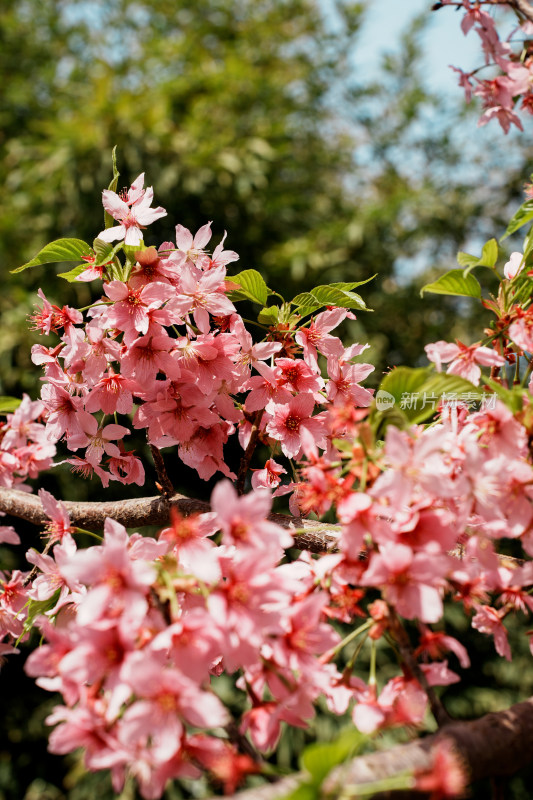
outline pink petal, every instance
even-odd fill
[[[193,246],[196,249],[203,249],[208,243],[211,238],[212,234],[211,228],[212,220],[205,225],[200,228],[197,232],[194,237]]]
[[[176,225],[176,243],[178,248],[183,251],[187,251],[191,249],[193,244],[193,237],[189,230],[180,224]]]
[[[102,202],[105,210],[116,219],[122,220],[129,212],[129,207],[115,192],[108,190],[104,190],[102,193]]]

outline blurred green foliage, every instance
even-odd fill
[[[332,0],[325,15],[318,0],[22,0],[3,0],[0,9],[0,180],[0,274],[5,287],[0,297],[0,394],[38,393],[40,372],[30,363],[30,346],[36,339],[26,324],[40,285],[53,302],[86,305],[91,293],[86,284],[69,285],[55,277],[56,267],[42,267],[12,277],[8,271],[30,259],[46,242],[63,235],[91,240],[102,227],[101,189],[109,184],[111,148],[117,144],[122,185],[128,185],[142,170],[169,216],[155,227],[158,242],[171,237],[178,221],[193,230],[212,219],[215,243],[228,230],[228,245],[242,255],[238,268],[258,268],[272,287],[288,297],[321,282],[364,279],[378,271],[380,277],[362,293],[374,314],[362,314],[346,331],[347,339],[372,342],[367,360],[377,364],[376,383],[387,365],[419,365],[424,343],[458,335],[469,342],[474,320],[470,304],[439,297],[419,298],[419,288],[430,279],[420,271],[453,268],[455,250],[503,231],[508,208],[531,170],[531,149],[525,140],[515,139],[512,153],[504,148],[499,131],[497,148],[481,148],[461,135],[462,110],[450,113],[445,101],[424,89],[419,42],[425,19],[416,20],[394,55],[386,55],[379,79],[370,82],[352,66],[366,4]],[[53,700],[22,675],[17,656],[3,668],[3,710],[0,737],[0,800],[106,800],[114,796],[107,775],[84,775],[79,757],[47,757],[42,722]],[[475,633],[477,660],[471,687],[455,697],[453,687],[445,691],[454,714],[474,716],[523,696],[526,653],[509,666],[494,658],[491,642]],[[333,738],[337,722],[322,713],[310,731],[285,733],[278,756],[283,767],[295,767],[299,750],[314,737]],[[166,800],[198,795],[205,786],[169,787]],[[67,475],[58,475],[59,495],[83,498]],[[28,545],[35,537],[29,526],[18,526]],[[508,797],[525,797],[519,784]],[[51,489],[55,478],[44,476],[43,485]],[[137,796],[128,786],[122,800]]]
[[[11,277],[7,270],[27,261],[49,240],[65,235],[91,240],[101,227],[100,190],[109,184],[111,147],[117,145],[123,186],[143,171],[169,215],[156,227],[157,242],[172,236],[177,221],[194,230],[211,218],[216,242],[227,228],[229,245],[241,254],[240,268],[257,267],[277,290],[290,296],[317,283],[361,279],[380,273],[366,297],[376,311],[349,328],[348,338],[370,338],[377,382],[386,366],[419,361],[422,344],[443,334],[468,337],[468,311],[453,302],[430,298],[421,301],[409,275],[431,265],[453,267],[454,251],[470,237],[499,230],[509,200],[528,171],[526,145],[510,175],[505,152],[484,151],[460,138],[459,112],[451,116],[445,102],[423,88],[419,42],[425,18],[416,19],[398,51],[384,59],[380,78],[370,83],[352,64],[366,3],[332,2],[326,15],[317,0],[247,0],[236,5],[228,0],[104,0],[95,3],[76,0],[5,0],[0,10],[0,78],[4,92],[0,114],[0,174],[4,190],[0,198],[0,270],[7,287],[0,300],[0,392],[12,394],[23,389],[37,391],[36,370],[31,366],[26,319],[40,284],[56,303],[86,304],[89,287],[57,285],[54,266]],[[497,197],[486,191],[497,183],[501,187]]]

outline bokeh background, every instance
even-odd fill
[[[344,330],[346,340],[371,343],[365,357],[377,366],[368,383],[376,386],[389,366],[424,364],[423,345],[438,338],[471,340],[480,326],[480,311],[468,303],[432,295],[420,300],[419,288],[442,270],[454,268],[457,249],[479,252],[483,241],[502,233],[533,167],[531,136],[477,128],[478,108],[466,108],[448,63],[472,66],[479,53],[463,37],[452,8],[430,13],[431,2],[304,0],[3,0],[0,9],[0,242],[0,395],[38,394],[40,373],[30,360],[30,347],[38,338],[27,328],[40,285],[53,303],[85,306],[92,298],[87,284],[68,285],[56,276],[66,265],[41,267],[11,276],[9,270],[29,260],[48,240],[69,235],[91,241],[102,227],[101,191],[111,180],[111,149],[117,145],[121,186],[127,186],[142,170],[168,216],[155,226],[154,242],[171,239],[177,222],[195,230],[212,219],[215,243],[228,231],[227,245],[241,254],[236,269],[259,269],[270,286],[287,298],[316,284],[378,277],[361,291],[373,313],[362,314]],[[42,720],[56,701],[20,676],[22,656],[10,659],[1,672],[0,800],[81,800],[114,798],[106,775],[85,775],[80,758],[47,756]],[[449,711],[466,717],[505,707],[533,690],[528,647],[509,665],[493,657],[492,644],[478,633],[462,630],[460,618],[449,623],[475,644],[476,664],[464,677],[467,691],[446,690]],[[309,732],[284,737],[280,758],[281,766],[292,767],[302,742],[335,735],[335,723],[323,713]],[[65,498],[98,499],[98,490],[57,472],[40,483]],[[206,786],[170,787],[166,800],[200,795]],[[506,786],[506,797],[527,798],[527,779],[518,777]],[[2,567],[13,567],[13,555],[2,549]],[[36,533],[18,526],[30,545]],[[394,669],[383,654],[383,674]],[[121,797],[135,798],[132,786]]]

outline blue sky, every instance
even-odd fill
[[[376,51],[386,52],[397,48],[401,33],[406,27],[411,19],[418,14],[426,11],[430,17],[428,28],[422,39],[425,53],[424,61],[429,89],[448,92],[462,92],[457,86],[457,76],[447,65],[452,64],[466,70],[480,65],[482,59],[478,36],[472,32],[465,38],[460,28],[462,13],[457,13],[454,8],[444,8],[434,12],[430,11],[433,4],[432,0],[367,0],[366,22],[358,42],[355,64],[364,65],[366,70],[371,74],[373,69],[377,70],[378,61]]]

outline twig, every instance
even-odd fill
[[[159,484],[156,483],[157,488],[160,488],[164,497],[168,499],[175,494],[175,490],[166,470],[166,468],[163,457],[159,449],[153,444],[149,443]]]
[[[426,694],[429,702],[432,713],[439,727],[449,724],[451,722],[451,718],[433,689],[429,684],[425,674],[416,660],[414,656],[411,644],[406,631],[393,608],[389,606],[390,622],[390,631],[398,646],[403,661],[413,676],[418,682]]]
[[[268,766],[260,753],[257,752],[250,741],[241,733],[237,724],[235,721],[230,721],[224,728],[228,736],[229,741],[233,743],[241,753],[248,755],[258,766],[264,770]],[[261,773],[268,783],[272,783],[277,782],[277,775],[267,771],[262,771]]]
[[[34,565],[31,570],[26,577],[23,582],[23,586],[26,587],[31,584],[33,580],[36,576],[40,569],[37,565]],[[43,556],[46,556],[50,550],[53,543],[53,539],[49,539],[42,553]]]
[[[237,494],[242,495],[244,492],[245,481],[251,459],[256,447],[257,440],[260,430],[261,421],[264,413],[264,409],[260,409],[255,415],[254,421],[252,426],[250,438],[243,457],[242,458],[240,463],[238,476],[236,485]]]
[[[488,5],[495,5],[508,6],[521,14],[528,20],[533,22],[533,8],[527,0],[481,0]],[[435,11],[452,6],[458,10],[464,8],[464,4],[459,0],[455,3],[444,2],[435,2],[430,10]]]

